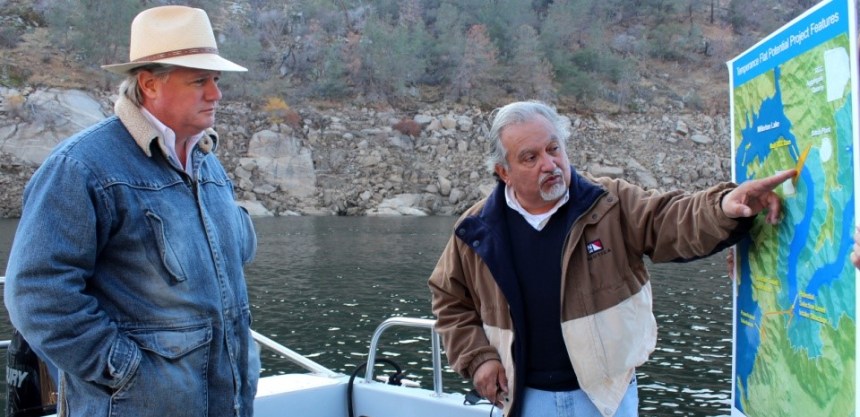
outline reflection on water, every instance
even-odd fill
[[[367,358],[370,338],[377,325],[390,316],[432,318],[426,281],[451,232],[455,217],[391,218],[353,217],[290,217],[255,219],[259,241],[257,259],[246,269],[255,329],[324,365],[341,372],[350,373]],[[638,370],[642,416],[712,416],[729,414],[731,383],[732,303],[730,282],[725,275],[725,255],[719,254],[712,258],[685,264],[655,265],[651,267],[655,301],[654,309],[660,329],[657,347],[649,362]],[[415,380],[432,389],[430,335],[427,330],[392,328],[380,340],[377,355],[394,360]],[[0,265],[4,271],[15,220],[0,220]],[[264,374],[268,375],[299,370],[273,355],[264,358]],[[443,383],[448,390],[466,390],[470,385],[446,367]],[[10,332],[4,313],[0,325],[0,339]]]

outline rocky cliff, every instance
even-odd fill
[[[343,105],[337,108],[295,108],[302,120],[288,124],[274,123],[266,113],[239,102],[225,102],[219,111],[217,127],[222,138],[217,152],[234,182],[238,201],[257,215],[456,215],[491,191],[495,181],[483,164],[489,148],[486,137],[489,112],[464,106],[430,107],[410,112]],[[696,190],[730,178],[730,133],[727,117],[691,113],[676,105],[671,112],[621,115],[589,114],[563,114],[570,119],[572,135],[567,148],[573,166],[596,175],[624,178],[648,188]],[[111,97],[96,96],[79,90],[41,89],[14,90],[0,87],[0,216],[19,216],[22,190],[28,178],[51,149],[64,138],[112,112]],[[411,136],[393,127],[404,120],[412,120],[422,129]]]

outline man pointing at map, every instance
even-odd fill
[[[639,415],[635,368],[645,362],[657,343],[657,324],[651,310],[652,291],[644,257],[654,262],[684,261],[711,255],[747,236],[755,215],[766,212],[765,220],[771,225],[781,221],[781,198],[772,190],[795,175],[795,169],[737,184],[723,183],[696,193],[648,191],[622,180],[592,177],[572,167],[565,151],[570,129],[554,109],[540,102],[515,102],[496,110],[489,133],[491,149],[487,164],[499,181],[493,192],[462,215],[429,280],[437,331],[442,336],[451,367],[472,381],[479,395],[505,409],[505,417],[633,417]]]

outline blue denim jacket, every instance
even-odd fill
[[[253,258],[257,240],[248,214],[234,202],[232,184],[212,151],[218,138],[209,130],[193,151],[194,180],[164,156],[163,143],[137,108],[124,98],[116,106],[117,114],[64,141],[39,168],[25,189],[23,210],[7,268],[5,301],[12,323],[37,350],[60,368],[59,416],[252,416],[260,363],[250,332],[250,313],[243,266]]]

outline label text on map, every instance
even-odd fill
[[[811,133],[812,136],[818,136],[828,134],[832,133],[831,132],[831,128],[829,127],[821,127],[823,128],[818,128],[813,130]]]
[[[759,133],[763,132],[780,127],[780,125],[779,121],[773,121],[773,122],[757,126],[757,132]]]
[[[753,285],[756,289],[767,292],[775,292],[774,288],[780,287],[780,282],[776,279],[772,278],[760,277],[753,277]]]
[[[741,323],[746,326],[751,327],[755,327],[754,323],[755,321],[755,316],[752,314],[748,312],[742,310],[740,313],[741,315]]]

